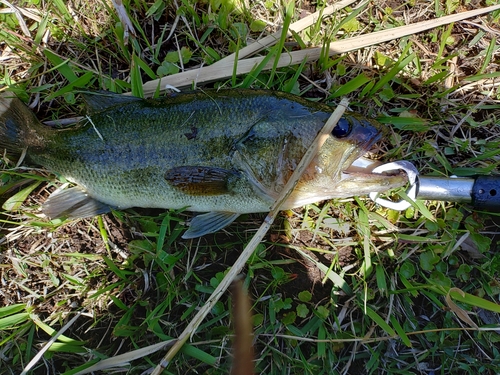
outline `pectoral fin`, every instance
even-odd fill
[[[207,234],[216,232],[232,223],[240,214],[229,212],[209,212],[209,213],[198,215],[191,220],[189,229],[186,231],[182,237],[184,239],[189,239],[199,237]]]
[[[70,218],[81,218],[92,217],[101,214],[106,213],[110,211],[110,207],[107,205],[90,197],[84,190],[78,187],[74,187],[72,188],[57,192],[52,194],[42,206],[42,212],[49,218],[53,219],[65,217]]]
[[[184,193],[192,195],[217,195],[229,193],[229,183],[232,178],[237,177],[237,172],[220,168],[201,166],[183,166],[170,169],[165,174],[165,178],[171,186],[183,191]]]

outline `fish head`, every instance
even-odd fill
[[[342,117],[319,151],[317,155],[306,169],[297,186],[285,205],[289,207],[296,207],[326,199],[341,198],[364,195],[374,192],[381,192],[404,186],[407,182],[406,175],[399,173],[392,175],[379,174],[370,172],[376,166],[371,164],[371,168],[365,168],[353,167],[353,163],[369,151],[375,143],[381,140],[385,132],[381,124],[352,114],[348,114]]]
[[[320,174],[326,174],[330,180],[339,181],[342,176],[342,172],[348,169],[354,161],[371,149],[373,145],[382,138],[383,129],[379,123],[350,114],[341,118],[319,151],[316,164],[310,165]]]

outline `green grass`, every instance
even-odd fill
[[[247,263],[242,280],[252,299],[256,372],[270,374],[412,374],[417,373],[462,374],[499,372],[499,295],[498,215],[472,211],[467,205],[442,202],[419,202],[403,212],[388,211],[363,197],[325,202],[284,213]],[[77,312],[82,313],[31,367],[31,373],[73,373],[100,360],[124,355],[114,367],[136,375],[156,366],[167,350],[156,345],[177,337],[216,288],[260,224],[263,215],[245,215],[225,231],[193,241],[180,240],[187,214],[181,212],[134,209],[87,220],[48,222],[37,210],[60,180],[42,170],[3,156],[0,166],[0,267],[2,287],[0,297],[0,374],[20,373]],[[389,129],[387,138],[372,153],[382,161],[411,160],[423,174],[465,176],[498,172],[500,93],[498,82],[499,40],[488,28],[497,28],[499,12],[469,23],[458,23],[353,52],[285,68],[265,70],[263,63],[244,76],[233,75],[208,87],[255,87],[287,91],[335,105],[341,96],[349,97],[352,109],[369,117],[379,118]],[[5,62],[0,68],[0,85],[8,87],[32,105],[39,118],[47,121],[84,115],[80,91],[101,89],[142,95],[144,82],[202,65],[210,65],[272,31],[297,20],[304,3],[243,3],[227,1],[194,2],[132,1],[124,3],[136,33],[125,40],[123,25],[107,2],[95,1],[70,6],[65,2],[20,2],[19,6],[39,12],[0,13],[0,50]],[[273,65],[282,49],[327,46],[330,42],[426,19],[472,8],[469,3],[411,1],[395,9],[383,1],[360,10],[345,9],[289,39],[284,32],[276,45],[259,53]],[[227,374],[231,365],[232,297],[226,293],[164,372],[168,374],[194,373]],[[147,355],[136,350],[151,348]]]

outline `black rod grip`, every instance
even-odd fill
[[[488,211],[500,211],[500,176],[478,176],[472,188],[472,195],[471,193],[472,201],[472,206],[477,209]]]

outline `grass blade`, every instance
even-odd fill
[[[381,79],[377,82],[370,92],[368,97],[375,95],[378,91],[388,83],[416,57],[415,53],[411,53],[411,54],[407,56],[403,59],[400,58],[393,68]],[[410,44],[408,44],[407,48],[402,52],[406,52],[409,48]],[[404,56],[406,55],[401,55]]]
[[[20,191],[8,199],[2,206],[3,209],[7,211],[14,211],[19,210],[23,203],[32,192],[40,185],[41,181],[38,181],[24,188]]]
[[[77,75],[76,75],[68,64],[71,61],[68,59],[64,60],[60,57],[46,48],[43,52],[44,54],[54,67],[56,69],[67,79],[70,83],[78,79]]]
[[[366,306],[365,311],[366,315],[368,316],[381,328],[390,336],[397,336],[396,333],[393,328],[389,326],[390,325],[386,323],[384,319],[373,310],[370,307]]]
[[[0,318],[3,318],[9,315],[17,313],[25,309],[27,305],[23,304],[14,304],[9,306],[0,307]]]
[[[271,67],[271,72],[268,82],[268,86],[273,80],[273,78],[279,63],[280,57],[284,47],[285,41],[288,35],[289,27],[291,23],[292,17],[294,15],[295,3],[293,0],[289,0],[285,7],[285,14],[284,21],[282,26],[281,35],[278,43],[276,46],[276,53],[272,68]]]
[[[362,73],[357,76],[341,86],[336,90],[335,91],[329,98],[336,98],[341,96],[345,96],[354,91],[358,89],[367,83],[371,81],[372,80],[368,76],[363,73]]]
[[[315,266],[319,268],[333,283],[337,287],[341,289],[348,295],[352,295],[352,289],[342,277],[335,272],[331,270],[323,264],[314,259],[297,247],[293,247],[302,257],[315,264]]]
[[[28,321],[28,319],[30,315],[29,313],[18,313],[16,314],[10,315],[0,319],[0,330],[12,329],[14,327],[23,322]]]
[[[412,347],[412,346],[411,342],[406,333],[400,324],[396,317],[392,316],[390,318],[391,323],[393,326],[396,332],[403,342],[407,347]]]

